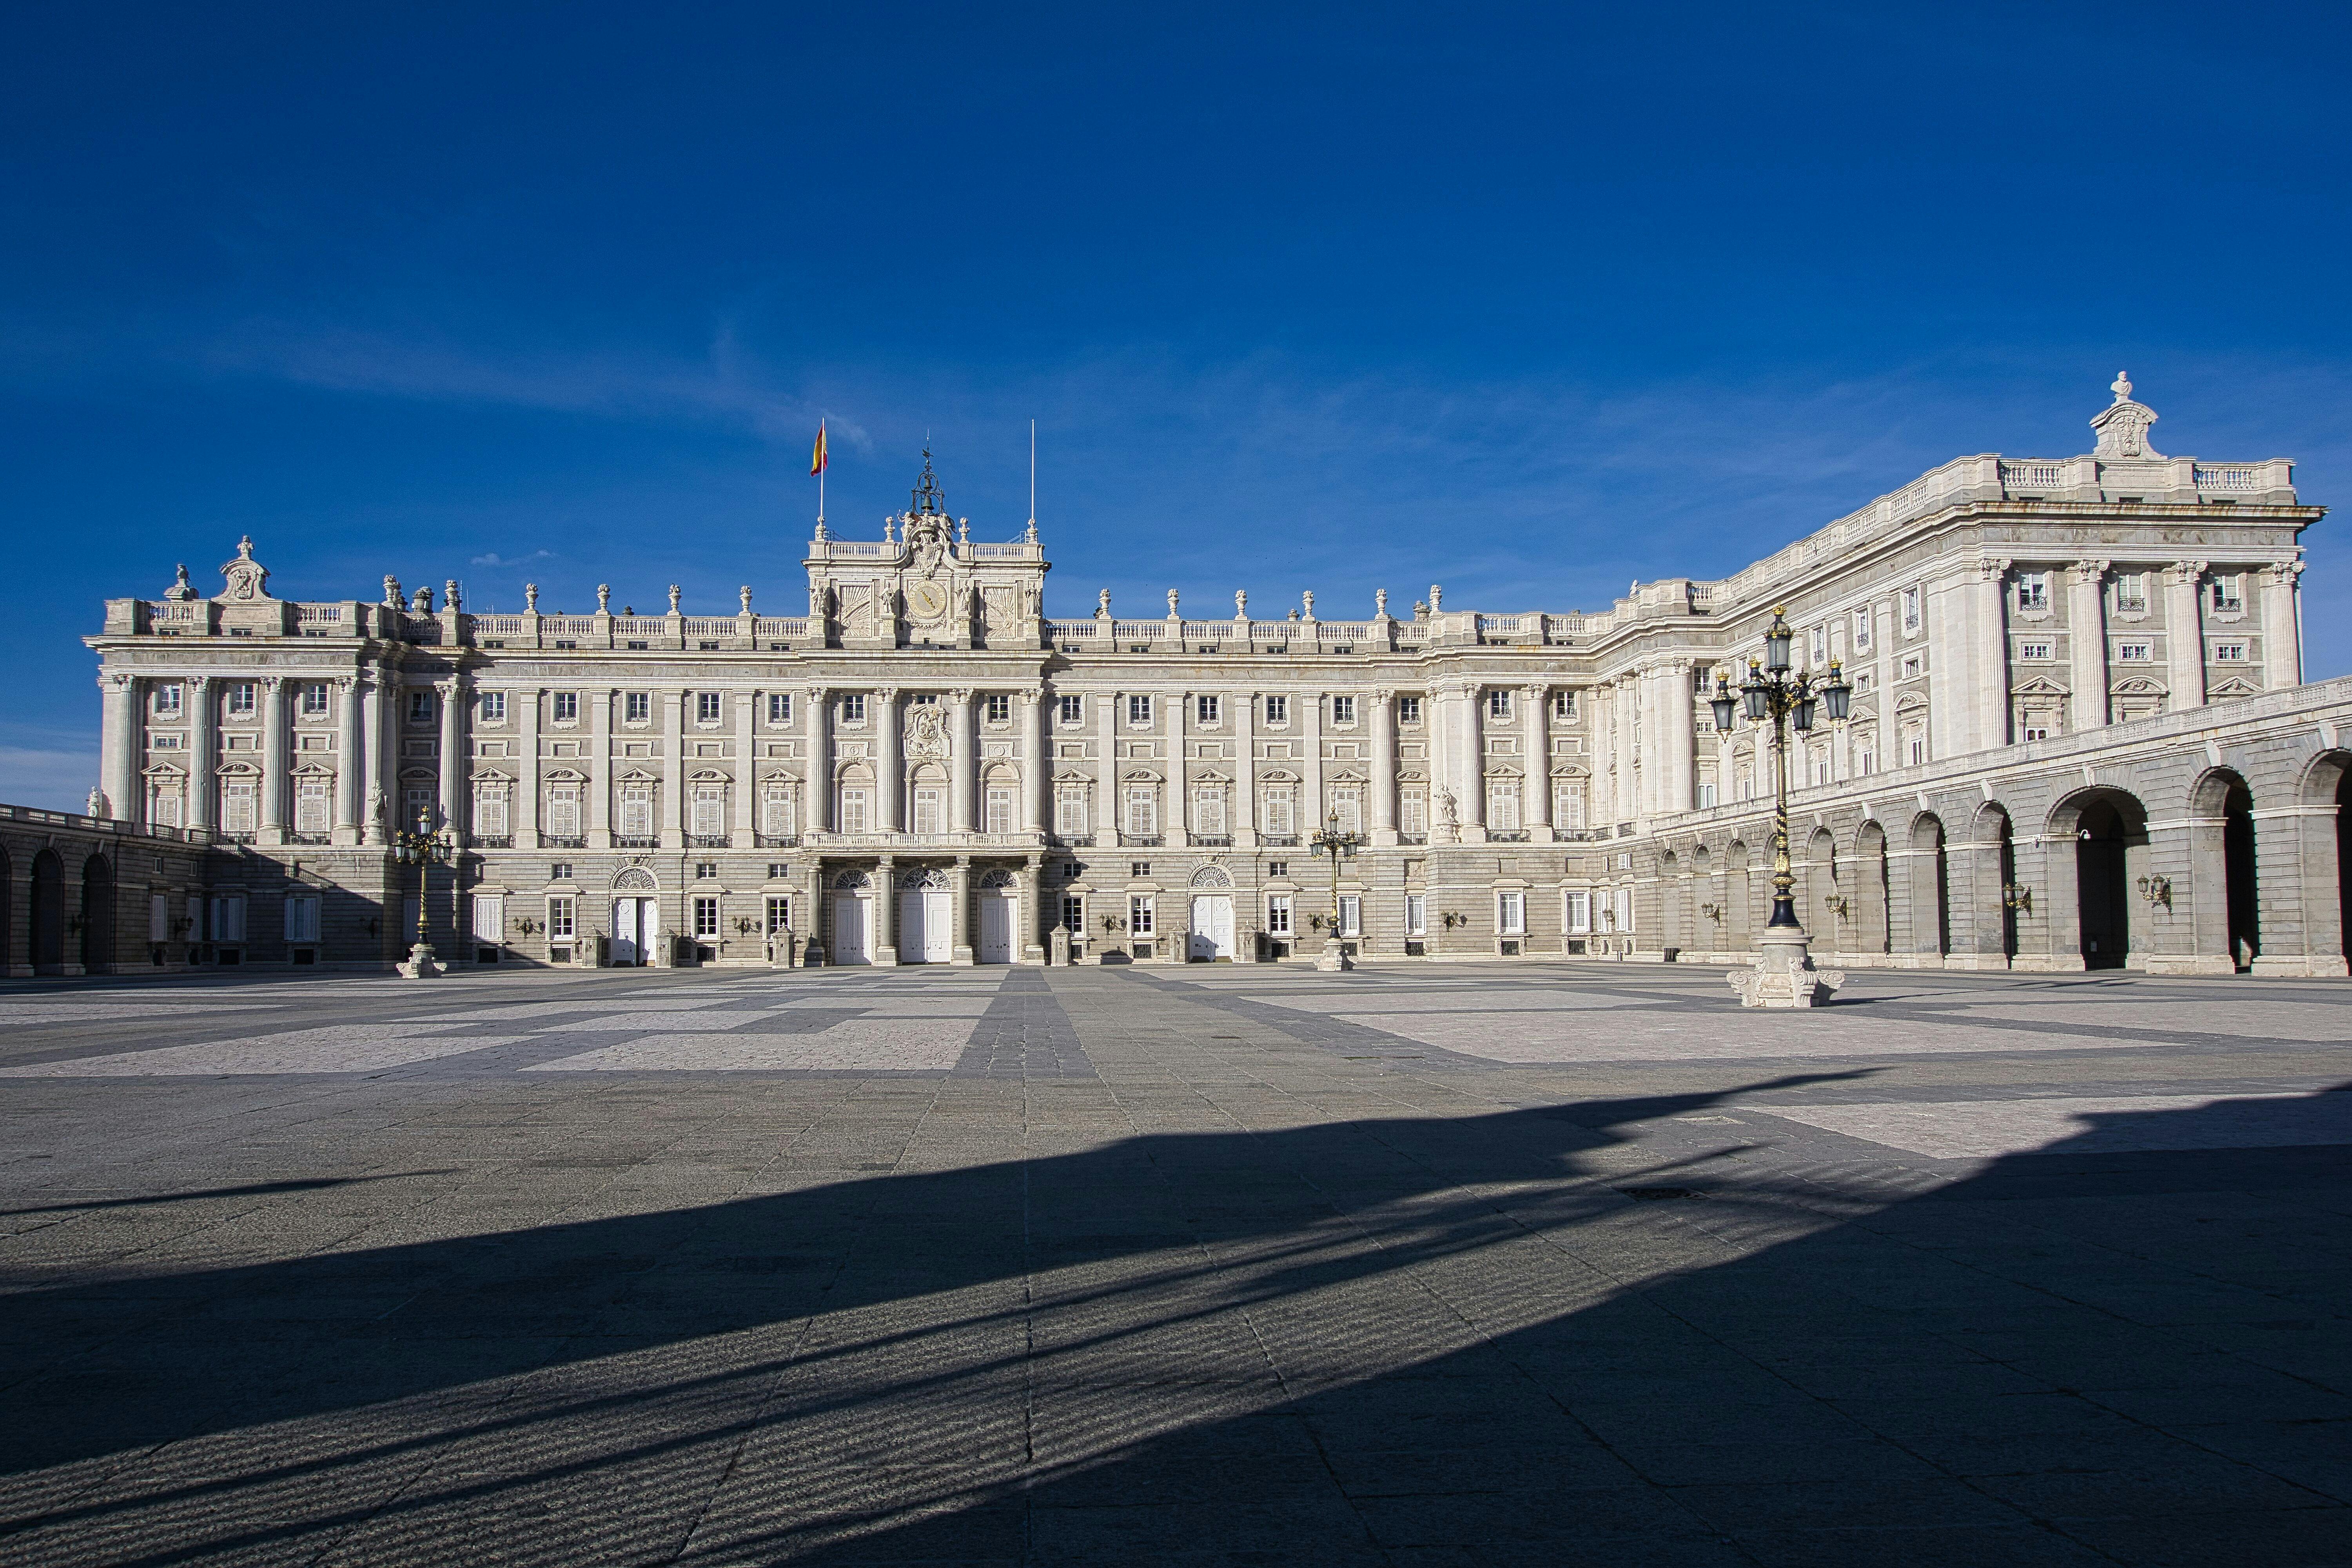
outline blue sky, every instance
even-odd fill
[[[1373,589],[1496,609],[1602,607],[1638,576],[1725,574],[1958,453],[2076,454],[2117,368],[2129,368],[2165,452],[2225,459],[2292,456],[2307,499],[2336,500],[2349,470],[2345,6],[1540,6],[832,7],[828,6],[13,6],[0,32],[0,500],[12,543],[0,650],[17,679],[0,726],[0,801],[75,805],[95,777],[97,699],[87,649],[105,596],[160,593],[183,560],[205,585],[247,531],[288,597],[374,597],[379,579],[463,580],[476,607],[587,606],[599,581],[642,607],[681,583],[689,611],[805,607],[799,558],[815,507],[807,447],[820,415],[835,433],[830,515],[845,533],[877,535],[931,441],[950,503],[982,539],[1015,536],[1026,513],[1026,422],[1037,419],[1050,610],[1188,604],[1277,613],[1311,587],[1322,615],[1369,613]],[[2352,670],[2346,555],[2327,521],[2308,534],[2309,674]]]

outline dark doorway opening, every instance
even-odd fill
[[[2129,947],[2128,890],[2126,874],[2126,846],[2130,832],[2121,811],[2111,802],[2101,800],[2084,806],[2078,820],[2077,865],[2083,953],[2086,970],[2124,968]]]
[[[110,864],[103,855],[93,855],[85,862],[82,882],[82,920],[80,961],[86,973],[110,973],[114,961],[115,914],[114,885]]]
[[[54,850],[43,849],[34,858],[32,869],[31,902],[31,960],[36,974],[59,974],[63,973],[65,918],[63,865]]]
[[[2249,972],[2260,952],[2254,827],[2251,793],[2242,782],[2231,785],[2225,797],[2223,838],[2229,952],[2238,972]]]

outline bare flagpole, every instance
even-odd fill
[[[1030,442],[1029,523],[1033,531],[1035,522],[1036,451],[1035,419],[1031,419]]]

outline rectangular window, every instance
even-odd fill
[[[919,835],[938,835],[946,832],[944,806],[941,790],[936,786],[918,786],[913,791],[912,831]]]
[[[1087,794],[1085,785],[1064,784],[1056,790],[1055,833],[1065,836],[1082,836],[1087,832]]]
[[[323,778],[303,777],[296,782],[296,831],[306,836],[326,835],[330,830],[330,801],[331,781]]]
[[[1916,587],[1904,589],[1901,595],[1901,615],[1903,629],[1906,632],[1917,632],[1921,624],[1921,590]]]
[[[2019,656],[2022,660],[2051,660],[2054,656],[2054,644],[2047,641],[2027,641],[2020,644]]]
[[[2242,577],[2236,574],[2215,576],[2210,584],[2210,601],[2212,609],[2217,612],[2232,613],[2243,608]]]
[[[1901,663],[1900,671],[1901,679],[1911,679],[1918,677],[1922,672],[1922,659],[1918,655],[1906,657]]]
[[[1065,894],[1061,899],[1061,926],[1075,936],[1084,934],[1084,900],[1080,895]]]
[[[1339,901],[1339,935],[1344,938],[1357,938],[1361,936],[1361,897],[1355,894],[1342,894]]]
[[[1003,785],[991,785],[986,791],[984,831],[993,835],[1008,835],[1015,831],[1015,804],[1013,788]]]
[[[286,941],[290,943],[314,943],[320,940],[320,899],[315,894],[289,895],[285,901]]]
[[[1136,936],[1150,936],[1155,932],[1155,909],[1153,897],[1147,895],[1129,897],[1129,933]]]
[[[1152,714],[1152,699],[1147,695],[1130,694],[1128,699],[1128,721],[1130,726],[1143,727],[1150,725]]]
[[[577,837],[581,836],[580,791],[575,785],[555,785],[550,789],[548,806],[548,831],[557,837]]]
[[[1213,726],[1220,722],[1220,699],[1213,695],[1201,695],[1196,697],[1196,722],[1202,726]]]
[[[1407,694],[1398,698],[1398,721],[1402,724],[1418,724],[1422,719],[1422,699],[1417,695]]]
[[[840,793],[840,823],[842,833],[861,834],[869,831],[868,803],[867,792],[863,787],[844,787]]]
[[[724,815],[726,791],[724,784],[696,784],[691,807],[691,832],[698,836],[714,837],[725,834]]]
[[[238,834],[250,834],[257,831],[257,784],[247,780],[231,779],[222,784],[222,826],[225,831]]]
[[[1810,656],[1811,663],[1817,667],[1825,664],[1828,657],[1828,635],[1826,626],[1817,626],[1811,628],[1809,635]]]
[[[772,692],[766,695],[767,721],[771,726],[788,725],[792,720],[792,698],[789,692]]]
[[[1222,786],[1205,785],[1195,787],[1193,793],[1193,832],[1218,837],[1226,835],[1225,792]]]
[[[1287,788],[1268,789],[1262,797],[1261,814],[1265,833],[1280,836],[1295,835],[1296,829],[1293,810],[1293,793]]]
[[[1852,612],[1852,645],[1856,651],[1866,651],[1871,647],[1873,616],[1867,607]]]
[[[2147,607],[2144,574],[2139,573],[2126,573],[2118,575],[2116,581],[2115,598],[2116,609],[2120,613],[2144,613]]]
[[[763,836],[775,838],[792,837],[796,830],[793,794],[790,787],[772,784],[763,790],[761,799],[761,824],[760,831]]]
[[[562,881],[571,879],[573,874],[573,866],[568,862],[555,862],[551,864],[549,877],[550,881]]]
[[[1614,893],[1614,917],[1616,929],[1622,931],[1631,931],[1634,930],[1634,905],[1633,889],[1629,887],[1618,887]]]
[[[507,694],[502,691],[485,691],[478,695],[478,710],[479,721],[488,724],[502,723],[507,717]],[[319,710],[324,712],[323,701]]]
[[[573,939],[577,935],[576,898],[569,895],[551,895],[547,900],[547,930],[551,940],[562,941]]]
[[[1518,935],[1524,933],[1524,893],[1515,890],[1499,891],[1496,898],[1497,931],[1501,935]]]
[[[2117,658],[2119,662],[2139,662],[2149,661],[2152,658],[2152,645],[2145,642],[2127,642],[2117,645]]]
[[[1419,893],[1406,893],[1404,900],[1404,917],[1405,935],[1412,937],[1423,936],[1426,932],[1426,912],[1425,895]]]
[[[480,788],[476,793],[474,831],[480,836],[492,838],[504,838],[509,836],[508,788],[502,784]]]
[[[255,688],[251,682],[234,682],[226,687],[225,710],[227,714],[237,717],[250,717],[256,710]],[[430,719],[430,693],[412,693],[413,698],[423,698],[426,706],[426,721]]]
[[[1562,721],[1573,721],[1577,715],[1577,695],[1571,690],[1560,690],[1553,694],[1551,704],[1552,714],[1555,719]]]
[[[559,691],[552,694],[552,720],[558,723],[577,722],[579,707],[578,693],[571,691]]]
[[[984,715],[987,722],[994,724],[1010,722],[1011,717],[1011,695],[1004,693],[991,693],[984,698]]]
[[[1914,733],[1906,738],[1907,763],[1915,766],[1923,764],[1927,761],[1925,736]]]
[[[1075,725],[1083,722],[1083,699],[1076,695],[1063,695],[1058,698],[1058,721],[1064,724]]]
[[[175,683],[154,687],[152,701],[154,714],[159,718],[176,719],[182,713],[183,688]]]
[[[721,717],[721,701],[719,693],[707,691],[697,693],[697,721],[700,723],[715,723],[719,721]]]
[[[1517,782],[1490,782],[1487,797],[1487,826],[1495,830],[1515,832],[1520,828],[1520,789]]]
[[[1268,878],[1279,879],[1286,878],[1288,874],[1287,860],[1272,860],[1267,862],[1265,873]]]
[[[2021,717],[2020,723],[2021,740],[2028,742],[2048,740],[2052,732],[2046,721],[2038,721]]]
[[[324,682],[310,682],[301,687],[299,700],[299,710],[302,715],[311,717],[325,716],[329,711],[329,688]]]
[[[861,693],[850,693],[842,697],[840,706],[840,719],[845,723],[863,723],[866,717],[866,697]]]
[[[2226,642],[2214,644],[2213,658],[2216,662],[2233,662],[2243,661],[2247,656],[2247,645],[2242,642]]]
[[[438,802],[436,790],[431,785],[410,784],[404,790],[404,806],[402,824],[403,831],[428,831],[436,825],[438,816]]]
[[[720,900],[717,897],[698,896],[692,900],[693,934],[697,939],[716,938],[719,933]]]
[[[1859,775],[1867,776],[1874,773],[1874,752],[1866,742],[1858,746],[1855,755],[1856,759],[1856,771]]]
[[[408,704],[408,721],[413,724],[429,724],[435,721],[435,694],[427,689],[410,689]],[[246,710],[250,711],[250,687],[246,689],[247,695],[247,706]]]
[[[1503,689],[1492,689],[1487,693],[1487,716],[1493,720],[1502,721],[1508,720],[1512,714],[1512,700],[1510,691]]]
[[[1156,801],[1156,790],[1150,785],[1130,785],[1127,792],[1127,832],[1131,835],[1150,836],[1158,832]]]
[[[624,721],[629,723],[645,723],[650,721],[650,694],[646,692],[630,692],[624,695]]]
[[[792,927],[790,895],[771,895],[765,897],[764,917],[766,932],[770,934],[781,933]]]
[[[1696,787],[1697,796],[1696,805],[1698,809],[1712,809],[1717,805],[1717,785],[1711,782],[1702,782]]]
[[[1400,830],[1402,835],[1415,838],[1425,837],[1427,830],[1426,795],[1419,790],[1407,790],[1401,795],[1400,809]]]
[[[247,934],[247,897],[242,893],[213,895],[209,901],[206,940],[215,942],[243,942]],[[415,911],[412,901],[408,929],[415,928]]]
[[[1337,819],[1339,831],[1347,834],[1360,834],[1362,830],[1362,798],[1360,790],[1351,786],[1334,787],[1330,796],[1331,813]]]
[[[1283,726],[1287,724],[1288,700],[1286,695],[1269,695],[1264,698],[1265,721],[1272,726]]]
[[[1575,889],[1565,892],[1565,930],[1571,934],[1591,932],[1591,894],[1588,890]]]
[[[1562,829],[1582,829],[1585,825],[1585,791],[1581,784],[1565,783],[1554,786],[1555,825]]]
[[[622,791],[620,834],[634,839],[647,839],[654,836],[654,796],[651,785],[628,785]]]
[[[2018,579],[2017,596],[2019,609],[2028,611],[2044,611],[2050,607],[2048,574],[2036,572],[2021,574]]]
[[[1346,725],[1355,723],[1357,715],[1356,700],[1352,695],[1336,695],[1331,700],[1332,721],[1337,725]]]
[[[1269,895],[1267,901],[1266,929],[1270,935],[1284,937],[1291,935],[1293,931],[1292,917],[1293,910],[1292,898],[1287,895]]]

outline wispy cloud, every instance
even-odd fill
[[[88,732],[62,728],[10,723],[0,729],[0,801],[47,809],[79,812],[84,808],[88,793],[98,781],[100,760],[94,725]]]
[[[469,565],[503,569],[517,569],[528,566],[541,561],[556,559],[556,553],[544,548],[522,556],[512,558],[503,557],[495,552],[469,558]]]

